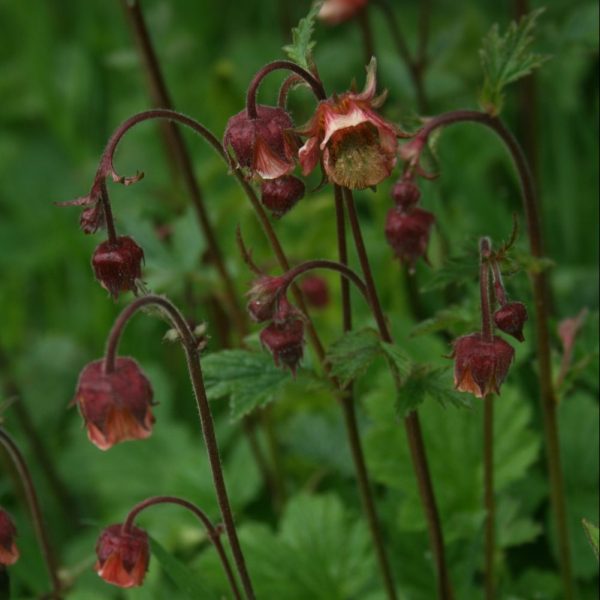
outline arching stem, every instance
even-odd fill
[[[135,300],[123,310],[115,322],[108,338],[105,356],[105,371],[110,372],[114,367],[118,345],[125,326],[131,317],[143,307],[153,305],[160,307],[166,314],[174,327],[178,332],[185,352],[188,369],[200,417],[200,421],[208,456],[217,499],[238,572],[248,600],[254,600],[255,596],[252,585],[236,530],[223,473],[210,405],[207,398],[201,369],[199,352],[194,335],[182,315],[172,302],[164,297],[155,295],[146,295]]]
[[[32,477],[24,457],[15,441],[4,429],[0,426],[0,442],[5,448],[13,462],[21,480],[32,518],[35,532],[38,542],[52,585],[52,599],[59,600],[62,596],[60,579],[58,573],[58,567],[56,558],[49,541],[49,537]]]
[[[558,542],[559,562],[566,600],[573,600],[575,593],[571,562],[566,505],[566,499],[560,455],[557,415],[557,404],[552,376],[550,336],[549,331],[548,285],[545,270],[531,272],[531,276],[536,317],[536,336],[541,405],[544,429],[547,466],[550,483],[550,497],[555,520]],[[412,163],[418,162],[419,156],[430,134],[440,127],[462,122],[471,122],[480,124],[492,130],[503,142],[511,157],[519,178],[522,195],[523,208],[525,213],[531,254],[538,259],[544,257],[542,230],[538,202],[533,179],[527,160],[519,144],[512,134],[498,118],[483,112],[466,110],[459,110],[442,114],[429,120],[425,125],[407,145],[410,150],[408,154]]]
[[[212,522],[204,512],[196,505],[188,501],[178,497],[168,496],[154,496],[136,504],[129,512],[122,526],[122,532],[127,532],[132,529],[135,518],[144,510],[154,505],[168,503],[178,505],[192,512],[200,521],[204,527],[210,540],[214,546],[221,562],[233,594],[236,600],[242,600],[242,596],[239,590],[236,579],[220,539],[220,533]]]

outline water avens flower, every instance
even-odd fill
[[[12,519],[6,511],[0,508],[0,565],[8,566],[14,564],[18,559],[20,554],[15,542],[17,531]]]

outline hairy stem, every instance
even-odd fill
[[[536,317],[536,332],[537,354],[539,363],[538,374],[540,386],[540,400],[543,418],[547,467],[550,483],[550,497],[557,530],[560,567],[565,599],[572,600],[575,594],[571,562],[564,483],[560,455],[557,415],[557,403],[552,379],[551,352],[549,329],[549,309],[547,299],[548,284],[545,270],[531,272],[531,276]],[[543,258],[544,254],[541,220],[539,214],[538,202],[533,179],[525,156],[517,140],[498,118],[483,112],[466,110],[460,110],[442,114],[428,121],[408,145],[415,143],[416,159],[431,132],[441,127],[461,122],[472,122],[481,124],[495,132],[503,142],[511,157],[519,178],[528,233],[531,254],[536,258]]]
[[[484,399],[483,438],[484,482],[485,534],[484,586],[485,592],[485,600],[494,600],[495,596],[494,556],[495,550],[495,510],[494,487],[494,459],[493,442],[494,438],[493,423],[494,399],[493,394],[487,394]]]
[[[411,412],[404,420],[409,447],[423,507],[428,525],[430,540],[435,560],[438,579],[438,595],[440,599],[449,600],[453,597],[452,590],[446,563],[442,528],[428,465],[419,419],[417,412]],[[394,343],[383,312],[376,289],[354,202],[352,192],[344,188],[344,199],[350,222],[356,249],[369,293],[370,302],[381,337],[385,342]]]
[[[52,599],[57,600],[62,597],[57,561],[49,541],[49,537],[32,477],[26,462],[18,446],[12,438],[4,429],[0,426],[0,442],[5,448],[13,462],[21,480],[32,517],[35,532],[38,542],[52,585]]]
[[[480,302],[482,329],[482,335],[486,341],[493,341],[493,333],[492,316],[490,302],[490,266],[489,261],[491,254],[491,241],[489,237],[480,238],[479,244],[480,260]]]
[[[153,305],[157,306],[167,315],[173,326],[178,332],[185,352],[188,369],[199,413],[201,426],[210,464],[214,487],[236,566],[248,600],[254,600],[255,596],[252,585],[236,530],[223,473],[210,405],[206,395],[200,363],[200,355],[194,335],[179,310],[165,297],[154,295],[148,295],[139,298],[126,307],[117,318],[109,335],[105,355],[105,372],[110,372],[114,367],[119,340],[126,324],[137,311],[146,306]]]
[[[122,532],[125,533],[131,530],[135,519],[141,512],[151,506],[168,503],[174,504],[185,508],[191,512],[200,520],[204,527],[210,540],[213,544],[216,550],[225,572],[232,592],[236,600],[242,600],[242,596],[239,590],[236,579],[220,539],[220,533],[205,513],[196,505],[188,501],[178,497],[168,496],[154,496],[138,503],[129,512],[122,526]]]

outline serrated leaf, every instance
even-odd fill
[[[453,306],[437,312],[434,316],[423,321],[414,326],[409,333],[409,337],[414,337],[431,334],[440,331],[453,331],[458,328],[464,330],[469,325],[473,324],[473,316],[462,307],[457,306]]]
[[[327,355],[327,360],[331,368],[331,373],[340,380],[341,384],[345,386],[363,374],[377,357],[383,353],[378,333],[374,329],[367,328],[346,333],[338,340],[331,345]]]
[[[291,60],[307,70],[311,70],[312,60],[312,52],[316,44],[312,37],[314,31],[315,21],[324,0],[316,0],[313,4],[308,14],[298,22],[298,26],[292,29],[292,43],[283,47],[284,51]]]
[[[586,535],[597,559],[600,559],[599,546],[600,541],[599,538],[599,528],[587,520],[583,518],[582,523]]]
[[[473,251],[468,251],[463,254],[448,258],[444,264],[433,272],[432,276],[421,289],[422,293],[445,288],[450,285],[457,284],[455,285],[464,284],[476,278],[478,274],[478,259],[477,254]],[[471,248],[476,248],[475,242]]]
[[[189,569],[164,548],[161,544],[150,536],[150,544],[152,553],[161,565],[164,571],[183,595],[183,597],[193,600],[200,598],[208,600],[218,600],[218,596],[203,585],[196,574],[192,573]]]
[[[435,368],[428,365],[413,365],[408,375],[404,377],[397,389],[396,404],[397,415],[403,418],[420,405],[428,397],[438,402],[445,407],[449,404],[459,407],[470,406],[468,396],[455,391],[449,376],[447,368]]]
[[[487,35],[483,38],[480,56],[484,77],[484,81],[479,102],[485,110],[495,115],[501,112],[504,98],[503,90],[508,85],[528,75],[536,68],[540,67],[549,57],[531,52],[530,47],[534,39],[533,34],[538,17],[543,13],[544,8],[533,11],[522,17],[519,23],[512,21],[504,35],[500,33],[498,25],[494,25]]]
[[[229,396],[231,415],[232,419],[237,420],[250,412],[258,406],[262,406],[274,400],[291,378],[290,373],[275,366],[271,357],[267,353],[244,350],[225,350],[207,355],[201,359],[209,401]]]

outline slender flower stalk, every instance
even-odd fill
[[[160,504],[174,504],[182,507],[193,513],[200,521],[204,527],[211,542],[213,544],[221,562],[229,583],[232,592],[236,600],[243,600],[234,574],[220,539],[220,532],[205,513],[196,505],[182,498],[171,496],[155,496],[146,499],[135,505],[129,512],[122,526],[122,532],[125,534],[132,530],[135,520],[141,512],[152,506]]]
[[[35,532],[38,542],[50,579],[52,587],[52,600],[58,600],[62,599],[61,583],[58,572],[58,566],[55,554],[50,544],[48,532],[40,506],[38,496],[28,467],[24,457],[16,443],[8,433],[0,426],[0,442],[5,448],[13,462],[21,480],[32,518]]]
[[[433,551],[438,579],[438,598],[445,600],[451,600],[453,596],[446,560],[443,536],[440,518],[430,473],[418,414],[414,410],[404,420],[410,452],[421,498],[428,526],[431,546]],[[345,207],[348,214],[355,245],[369,294],[370,303],[381,337],[385,342],[394,343],[380,303],[355,207],[351,190],[343,189]]]
[[[105,370],[109,372],[114,369],[118,345],[125,326],[131,317],[143,307],[154,305],[160,308],[167,316],[178,333],[185,352],[189,374],[198,408],[201,426],[207,451],[217,498],[237,569],[248,600],[254,600],[255,596],[252,585],[236,530],[226,486],[210,407],[206,394],[200,362],[200,354],[195,336],[179,310],[166,298],[155,295],[146,295],[135,300],[123,310],[115,322],[108,338],[105,354]]]
[[[543,418],[547,467],[550,483],[550,495],[558,539],[559,561],[565,597],[566,600],[573,600],[575,594],[572,570],[566,506],[566,499],[560,454],[557,413],[557,401],[553,384],[549,326],[548,283],[545,271],[541,270],[530,273],[536,317],[536,337],[540,391],[540,401]],[[434,131],[441,127],[463,122],[478,123],[492,130],[503,142],[510,155],[518,175],[521,188],[523,207],[525,213],[531,254],[535,258],[544,258],[544,248],[541,222],[538,201],[533,178],[521,146],[500,119],[484,112],[465,110],[458,110],[442,114],[429,120],[425,125],[407,145],[410,149],[412,166],[417,166],[419,156],[429,137]]]

